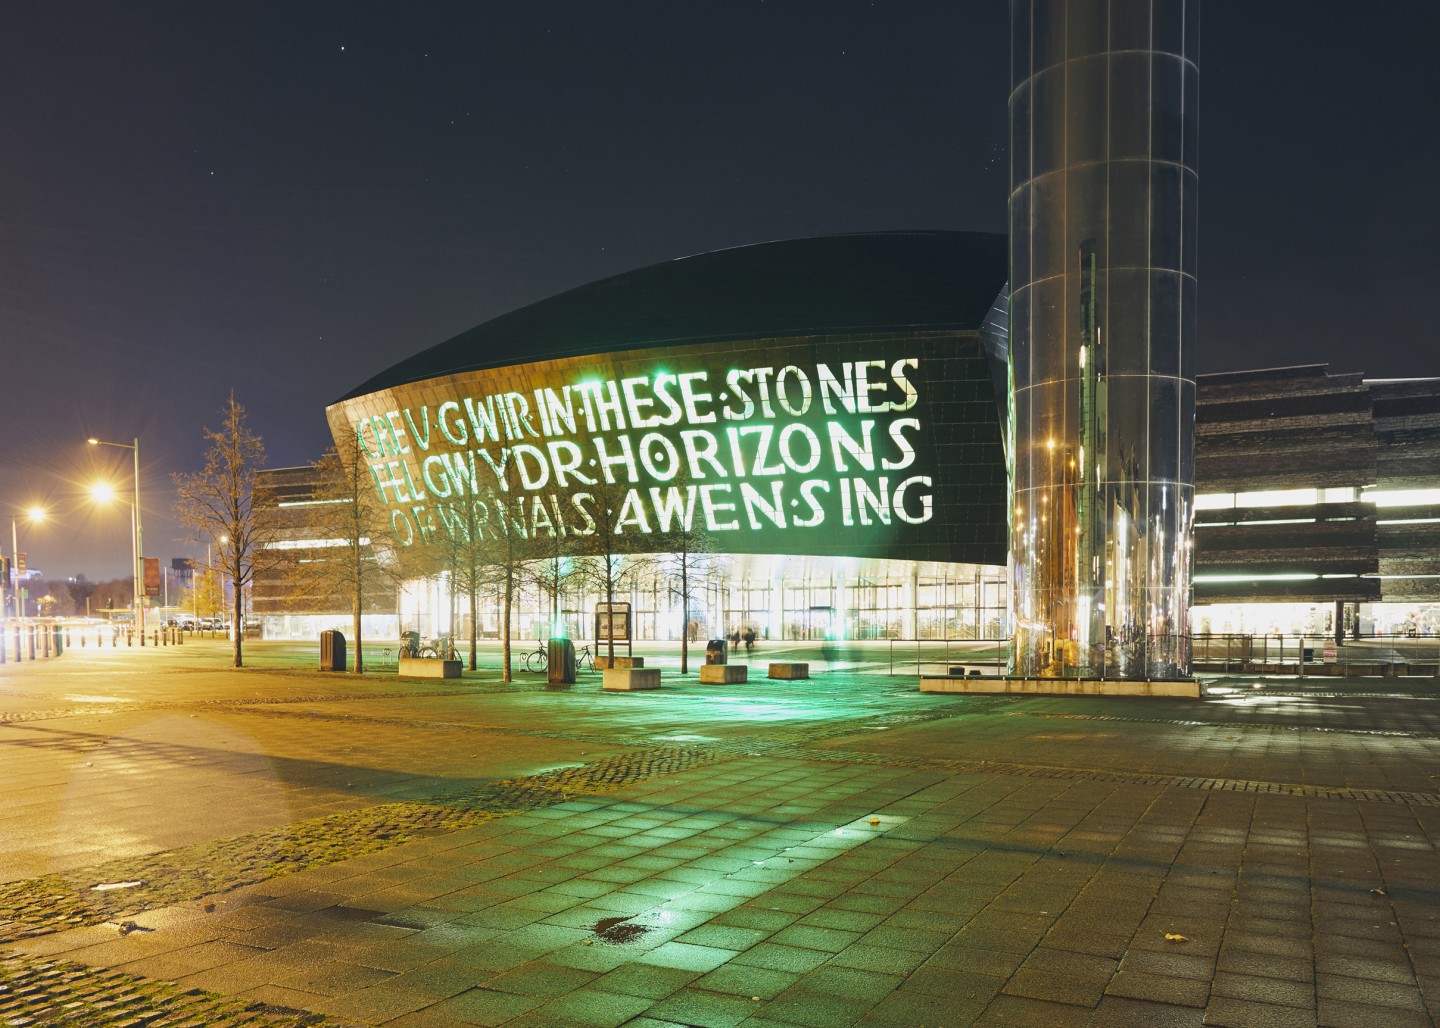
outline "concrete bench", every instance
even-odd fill
[[[611,664],[611,657],[597,655],[594,659],[595,669],[600,670],[639,668],[644,668],[645,657],[636,656],[616,656]]]
[[[767,678],[771,679],[784,680],[792,680],[809,679],[809,662],[773,663],[768,664]]]
[[[410,657],[402,655],[399,659],[398,675],[429,678],[460,679],[462,671],[462,661],[424,657]]]
[[[748,667],[744,665],[716,664],[704,664],[699,668],[699,681],[703,684],[725,684],[748,683]]]
[[[628,691],[661,689],[661,673],[659,668],[618,668],[605,670],[603,674],[602,689],[609,691]]]

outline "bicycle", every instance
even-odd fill
[[[524,669],[529,672],[544,673],[548,671],[548,650],[544,644],[540,642],[535,650],[527,652],[522,658]],[[577,671],[585,668],[587,662],[591,671],[595,670],[594,656],[588,643],[577,652],[575,662]]]
[[[452,660],[460,659],[451,639],[447,637],[441,637],[432,640],[415,648],[414,656],[425,658],[434,658]]]

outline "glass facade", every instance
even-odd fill
[[[1198,0],[1012,0],[1010,387],[1012,391],[1010,544],[1015,642],[1011,670],[1015,675],[1166,679],[1186,676],[1189,665],[1188,608],[1192,561],[1195,386],[1194,382]]]
[[[655,567],[628,578],[614,599],[631,604],[637,641],[705,640],[752,628],[760,639],[772,641],[895,640],[1003,642],[1009,636],[1004,576],[999,567],[921,561],[769,555],[711,555],[691,575],[687,626],[678,577]],[[465,639],[469,634],[468,598],[452,590],[447,573],[405,582],[400,588],[398,626],[417,630],[427,637],[450,635]],[[579,639],[592,638],[594,608],[606,598],[594,583],[572,578],[563,585],[557,606],[566,635]],[[543,639],[552,629],[554,602],[545,589],[525,580],[517,592],[512,621],[512,639]],[[501,635],[501,597],[499,585],[485,588],[478,600],[480,639],[495,639]]]

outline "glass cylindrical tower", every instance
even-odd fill
[[[1199,0],[1012,0],[1010,339],[1012,387],[1010,544],[1015,634],[1011,673],[1018,676],[1176,680],[1188,676],[1192,553],[1196,280],[1197,131]]]

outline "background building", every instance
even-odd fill
[[[1359,373],[1332,374],[1322,365],[1201,376],[1197,412],[1195,632],[1405,634],[1440,632],[1440,380],[1368,381]]]
[[[257,575],[248,590],[249,614],[261,619],[265,638],[316,639],[321,631],[343,626],[348,631],[352,607],[351,597],[313,588],[303,580],[306,564],[324,556],[332,541],[316,535],[312,513],[317,507],[317,474],[313,466],[265,470],[257,478],[256,488],[262,504],[270,508],[279,527],[276,545],[285,549],[292,560],[286,570]],[[362,632],[374,639],[399,639],[396,590],[378,590],[366,597]]]

